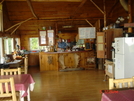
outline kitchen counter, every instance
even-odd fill
[[[40,52],[39,54],[40,70],[40,71],[55,70],[59,70],[69,68],[76,68],[80,67],[84,68],[88,68],[90,64],[89,64],[87,60],[90,58],[94,58],[96,57],[94,51],[71,51],[69,52]],[[96,64],[92,65],[95,66],[95,65]]]

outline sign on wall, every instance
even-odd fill
[[[94,27],[79,27],[78,29],[79,39],[83,39],[96,38],[96,28]]]

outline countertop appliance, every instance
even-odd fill
[[[115,48],[114,46],[115,50],[115,79],[128,78],[130,78],[134,76],[134,37],[122,37],[118,38],[115,38]]]

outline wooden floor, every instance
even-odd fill
[[[31,74],[35,81],[35,87],[33,92],[31,92],[31,101],[101,101],[101,95],[100,90],[108,89],[108,81],[103,82],[104,78],[104,71],[102,70],[92,69],[88,70],[74,71],[65,72],[51,71],[40,72],[39,69],[39,67],[29,67],[29,73]]]

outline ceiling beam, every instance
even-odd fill
[[[83,0],[32,0],[30,1],[43,2],[81,2]],[[8,1],[27,1],[25,0],[5,0]]]
[[[86,19],[85,20],[91,27],[95,27]]]
[[[38,19],[38,18],[33,9],[33,7],[31,3],[31,0],[26,0],[28,4],[28,6],[29,6],[32,13],[34,17]]]
[[[0,3],[1,4],[6,0],[2,0]]]
[[[103,15],[104,13],[104,11],[100,9],[101,8],[97,5],[96,4],[96,3],[92,1],[94,0],[90,0],[94,5],[95,6],[100,10]]]
[[[112,7],[108,14],[108,16],[110,16],[116,6],[119,2],[119,0],[116,0],[116,1]]]
[[[22,24],[19,25],[15,28],[11,34],[12,35],[21,25]]]
[[[57,22],[69,21],[73,21],[71,20],[76,21],[81,21],[87,19],[89,21],[101,19],[104,19],[104,17],[92,17],[94,18],[90,17],[92,18],[88,18],[76,19],[63,19],[65,20],[61,19],[63,20],[59,19],[39,19],[39,21],[44,21]],[[12,20],[10,21],[16,22],[20,22],[20,20]],[[30,21],[34,21],[38,19],[33,19]],[[106,18],[109,19],[113,19],[110,17]]]
[[[34,19],[32,18],[34,17],[30,18],[21,22],[18,23],[10,27],[3,32],[6,32],[15,27],[23,23],[32,19]]]
[[[70,17],[70,18],[74,18],[76,16],[77,10],[78,12],[80,8],[84,5],[87,0],[82,0],[82,1],[75,11],[74,11]]]

